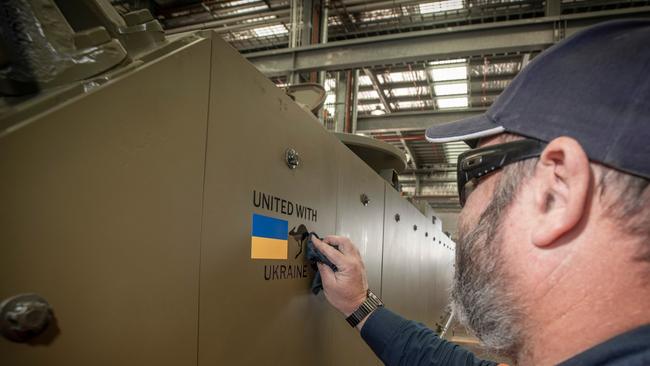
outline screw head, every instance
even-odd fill
[[[38,335],[46,329],[53,317],[52,310],[48,302],[43,298],[35,294],[22,294],[7,299],[0,304],[0,332],[8,339],[15,342],[25,342]]]
[[[364,206],[368,206],[370,200],[368,196],[364,193],[360,195],[360,200],[363,205]]]
[[[288,148],[285,152],[285,161],[288,167],[293,170],[297,168],[300,164],[300,157],[296,150],[292,148]]]
[[[399,214],[397,214],[399,213],[395,214],[394,218],[396,222],[399,222],[401,218]]]

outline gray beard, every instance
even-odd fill
[[[517,298],[508,285],[512,283],[502,259],[502,237],[500,233],[502,218],[511,199],[495,193],[494,199],[482,214],[476,226],[471,230],[467,230],[467,225],[460,225],[460,236],[456,250],[456,268],[452,291],[452,308],[461,323],[476,335],[488,351],[516,360],[518,354],[521,348],[522,334]]]

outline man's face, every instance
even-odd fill
[[[470,328],[483,343],[491,350],[511,357],[515,357],[519,347],[522,332],[518,325],[518,312],[510,275],[507,270],[506,258],[503,254],[503,227],[502,222],[512,198],[508,192],[504,192],[503,185],[504,173],[500,171],[481,179],[477,186],[468,198],[459,218],[459,238],[456,253],[456,270],[452,292],[452,304],[455,313],[463,324]],[[502,142],[498,137],[483,142],[480,147]]]

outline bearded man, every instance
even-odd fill
[[[650,19],[607,22],[574,35],[545,51],[526,66],[484,115],[449,124],[430,127],[425,134],[431,142],[466,141],[473,149],[462,154],[458,161],[458,188],[461,207],[452,300],[453,311],[487,348],[522,365],[650,365],[650,161]],[[368,290],[362,260],[354,245],[347,238],[332,236],[312,242],[339,268],[337,272],[319,263],[326,298],[361,332],[361,336],[386,365],[497,365],[442,339],[425,326],[403,318],[382,306],[381,301]]]

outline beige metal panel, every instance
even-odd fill
[[[419,289],[419,283],[413,277],[417,270],[413,268],[412,259],[414,255],[414,250],[410,243],[412,228],[412,206],[405,200],[386,182],[384,232],[384,246],[382,280],[382,297],[387,306],[406,317],[411,318],[415,317],[412,299]],[[399,221],[395,221],[395,215],[399,215]]]
[[[383,234],[384,206],[384,180],[360,159],[353,155],[347,147],[341,145],[334,148],[339,166],[337,206],[336,234],[349,237],[352,241],[358,247],[364,261],[370,289],[379,295],[381,290],[381,277]],[[326,322],[327,326],[333,337],[333,342],[326,344],[327,348],[323,350],[325,354],[331,355],[330,365],[377,365],[382,364],[361,338],[357,330],[350,327],[341,314],[336,311],[332,311],[331,319]],[[366,206],[362,204],[361,195],[366,195],[369,201]]]
[[[430,300],[434,295],[436,290],[435,283],[435,276],[434,271],[436,266],[433,255],[433,246],[430,240],[431,236],[431,230],[430,219],[427,217],[422,217],[421,222],[421,226],[418,230],[420,250],[420,288],[421,295],[420,299],[423,310],[420,321],[431,327],[433,325],[431,321],[433,311],[435,311]]]
[[[200,228],[202,196],[210,44],[206,40],[189,45],[97,89],[36,116],[13,132],[5,132],[0,141],[0,239],[3,251],[0,260],[0,299],[22,292],[37,292],[51,302],[57,321],[45,336],[35,340],[39,345],[17,344],[0,338],[0,365],[196,365]]]
[[[437,249],[439,254],[438,259],[441,269],[439,273],[440,282],[439,284],[440,288],[437,299],[438,303],[438,307],[441,311],[439,316],[440,322],[443,326],[448,314],[446,307],[448,305],[450,298],[450,292],[454,270],[454,252],[449,247],[453,243],[445,233],[439,231]]]
[[[199,365],[329,365],[330,354],[323,353],[323,345],[333,341],[334,335],[327,331],[327,323],[333,318],[327,313],[332,311],[322,295],[315,296],[309,291],[313,272],[301,273],[306,263],[303,251],[296,259],[300,247],[295,241],[289,240],[288,260],[269,260],[251,259],[251,216],[255,213],[289,221],[289,229],[305,225],[306,229],[322,235],[335,232],[338,176],[335,147],[341,144],[323,128],[314,117],[299,107],[270,81],[242,59],[238,53],[218,37],[213,37],[212,67],[201,263],[199,347]],[[289,214],[254,206],[254,192],[260,192],[292,202],[294,210]],[[301,164],[294,170],[289,169],[283,159],[287,148],[293,148],[300,154]],[[295,205],[306,206],[317,211],[317,218],[298,218]],[[272,266],[291,266],[293,275],[289,279],[288,270]],[[297,277],[293,272],[296,267],[301,270]],[[275,279],[273,267],[281,278]]]
[[[408,318],[422,322],[435,329],[435,325],[444,321],[441,317],[448,304],[447,290],[452,274],[452,270],[449,253],[445,252],[442,243],[444,234],[431,223],[431,216],[424,216],[388,185],[386,191],[384,239],[384,248],[382,280],[383,296],[387,306]],[[395,213],[400,213],[400,221],[396,222],[394,218]],[[413,230],[413,225],[418,225],[418,231]],[[429,230],[429,236],[424,235]]]
[[[424,285],[427,289],[427,304],[426,325],[435,329],[436,322],[438,322],[439,313],[438,304],[436,299],[438,296],[440,279],[437,272],[441,270],[437,255],[436,246],[433,238],[436,236],[437,230],[436,226],[432,224],[430,215],[426,220],[426,224],[428,236],[426,236],[424,242],[426,267],[424,271],[427,277],[427,281]],[[444,270],[449,270],[448,268],[444,268]]]
[[[455,269],[455,247],[456,245],[447,235],[443,233],[448,245],[448,248],[443,248],[445,253],[443,266],[448,269],[444,273],[444,277],[445,281],[441,292],[442,296],[440,297],[448,302],[450,298],[452,285]]]
[[[341,144],[335,149],[339,166],[337,205],[336,235],[349,237],[358,248],[363,258],[371,290],[379,294],[381,286],[381,268],[383,239],[385,181],[374,171],[360,159],[353,155],[349,149]],[[367,196],[368,200],[367,205],[362,204],[361,195]]]
[[[439,242],[444,234],[440,231],[438,226],[431,225],[434,226],[432,236],[429,243],[430,245],[430,255],[432,256],[434,284],[436,290],[434,296],[430,296],[430,306],[432,307],[431,320],[434,326],[444,323],[443,314],[448,304],[448,300],[444,295],[447,287],[446,282],[446,274],[453,270],[448,266],[446,266],[446,262],[444,259],[444,253],[442,249],[442,245]]]
[[[435,266],[434,273],[436,289],[440,292],[444,289],[445,279],[445,272],[450,270],[444,266],[444,254],[440,243],[443,232],[436,230],[433,235],[432,242],[432,249]],[[443,322],[442,315],[443,310],[441,308],[447,304],[440,295],[437,294],[430,299],[434,310],[432,314],[432,321],[438,325]]]
[[[432,282],[432,278],[428,272],[431,267],[427,256],[428,250],[425,234],[427,225],[427,221],[426,217],[418,212],[415,221],[417,228],[414,232],[415,239],[414,243],[416,243],[418,254],[417,258],[419,265],[418,275],[419,287],[418,295],[415,299],[418,310],[417,311],[418,316],[417,320],[428,325],[429,312],[428,305],[428,298],[429,294],[432,290],[430,286]]]

